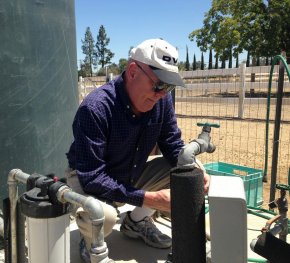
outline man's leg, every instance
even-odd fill
[[[93,238],[92,233],[92,221],[89,216],[88,212],[84,211],[82,207],[76,207],[73,213],[76,219],[76,222],[82,236],[82,239],[80,243],[80,252],[82,257],[85,262],[89,262],[94,263],[90,258],[88,251],[90,251]],[[111,232],[118,219],[118,215],[116,209],[112,206],[103,202],[99,201],[103,209],[105,219],[104,220],[104,237],[108,236]],[[76,171],[68,169],[65,174],[67,179],[67,183],[73,191],[85,196],[89,196],[84,193],[80,184],[78,178]]]
[[[130,237],[135,238],[139,237],[143,239],[145,243],[151,246],[159,248],[167,248],[171,247],[171,238],[165,234],[161,233],[155,225],[151,217],[156,210],[144,207],[136,207],[133,211],[128,213],[123,222],[120,229],[124,234]],[[170,169],[172,168],[165,158],[161,157],[156,158],[147,162],[144,170],[141,176],[137,182],[134,186],[137,188],[142,189],[149,191],[156,191],[170,187]]]

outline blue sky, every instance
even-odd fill
[[[118,64],[120,58],[128,58],[128,52],[131,46],[136,46],[144,40],[151,38],[163,38],[179,49],[179,61],[186,61],[186,45],[188,46],[189,52],[189,59],[191,63],[195,52],[197,60],[200,60],[200,52],[196,45],[188,39],[188,35],[194,30],[202,27],[205,12],[209,10],[211,6],[211,0],[204,0],[200,1],[196,0],[126,0],[105,1],[89,0],[75,0],[77,48],[78,65],[80,59],[84,58],[81,48],[81,39],[84,39],[86,28],[90,27],[94,38],[96,39],[100,26],[103,25],[110,40],[109,48],[115,55],[111,62]]]

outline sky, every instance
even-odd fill
[[[196,55],[196,59],[200,60],[201,54],[195,43],[189,40],[188,36],[193,30],[201,28],[203,24],[204,14],[211,8],[211,0],[121,0],[107,0],[103,1],[93,0],[75,0],[76,26],[77,48],[77,54],[78,62],[84,58],[81,48],[81,39],[84,39],[86,28],[90,27],[93,37],[96,40],[100,26],[103,25],[110,40],[108,48],[115,54],[111,62],[118,64],[120,58],[128,58],[128,53],[131,46],[135,47],[146,39],[155,38],[162,38],[178,48],[179,52],[179,61],[186,61],[186,46],[188,46],[189,62],[192,63],[194,54]],[[205,53],[205,62],[207,57]]]

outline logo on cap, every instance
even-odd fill
[[[164,55],[163,55],[162,59],[167,62],[170,63],[171,61],[172,60],[174,64],[177,64],[178,60],[177,58],[172,57]]]

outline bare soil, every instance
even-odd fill
[[[269,200],[271,180],[273,156],[273,144],[275,111],[275,107],[271,107],[270,114],[269,132],[268,141],[268,157],[266,162],[266,111],[267,109],[265,104],[261,104],[257,101],[245,105],[243,119],[237,118],[238,112],[237,106],[231,102],[221,103],[204,103],[180,102],[176,101],[176,111],[178,124],[182,132],[182,137],[186,143],[196,138],[201,131],[201,127],[196,126],[198,122],[205,123],[205,122],[219,124],[220,128],[212,128],[211,135],[212,141],[216,146],[216,150],[213,154],[204,153],[198,157],[203,163],[216,162],[218,161],[241,165],[253,168],[264,170],[266,163],[268,164],[267,175],[268,181],[263,184],[264,206],[268,208],[267,204]],[[277,178],[276,183],[284,184],[288,184],[288,178],[290,163],[290,149],[289,145],[290,139],[290,105],[284,105],[282,111],[282,120],[279,131],[280,135],[279,141],[274,143],[279,144],[279,152],[277,162]],[[276,190],[276,198],[278,194]]]

